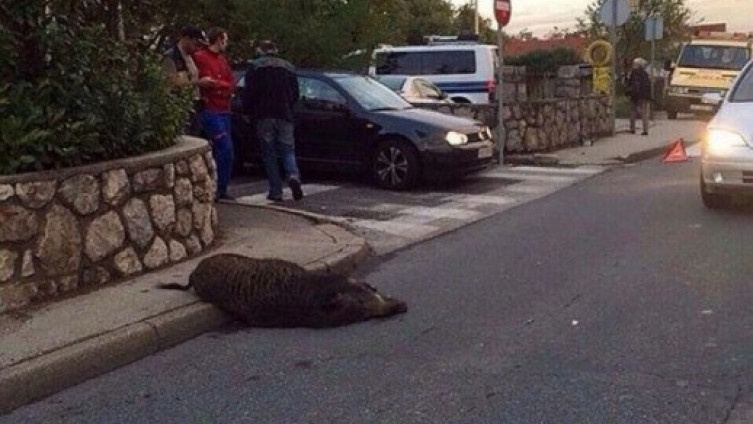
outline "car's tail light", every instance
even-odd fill
[[[494,80],[488,80],[487,82],[486,80],[484,87],[485,91],[489,94],[489,102],[492,103],[496,100],[496,85]]]

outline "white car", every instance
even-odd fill
[[[454,103],[443,91],[430,81],[422,77],[418,77],[395,75],[384,75],[375,77],[375,79],[403,97],[407,101],[412,104],[450,104]]]
[[[708,124],[702,147],[700,189],[703,202],[708,208],[720,208],[728,205],[731,198],[736,195],[753,194],[753,62],[749,62],[738,76],[725,96],[715,93],[704,95],[703,101],[710,104],[719,103],[719,110]]]

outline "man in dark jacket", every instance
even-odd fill
[[[635,134],[636,126],[636,120],[637,114],[641,114],[643,131],[642,135],[648,135],[649,109],[651,98],[651,84],[649,76],[645,69],[646,61],[641,58],[636,58],[633,62],[633,67],[628,76],[627,84],[630,100],[630,131]]]
[[[283,187],[279,166],[281,160],[288,184],[296,201],[303,197],[299,171],[296,163],[293,130],[293,106],[300,96],[295,68],[288,62],[278,56],[278,51],[274,42],[266,40],[259,43],[257,50],[260,57],[253,61],[245,76],[245,89],[242,96],[244,112],[255,121],[256,133],[260,144],[269,185],[268,199],[277,202],[282,201]]]
[[[199,88],[211,86],[211,82],[206,79],[199,79],[198,70],[191,55],[205,45],[207,41],[206,36],[202,30],[190,25],[182,27],[178,41],[163,54],[162,67],[165,74],[175,89],[191,89],[194,102],[194,108],[190,115],[186,129],[186,133],[190,135],[200,135],[200,125],[198,115],[202,110]]]

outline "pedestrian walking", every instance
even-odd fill
[[[642,121],[643,136],[648,135],[649,114],[649,110],[651,98],[651,84],[649,76],[645,69],[646,61],[640,57],[633,60],[633,66],[627,78],[627,88],[630,99],[630,131],[635,134],[637,114],[640,114]]]
[[[232,70],[224,54],[228,44],[228,34],[223,28],[213,28],[208,33],[208,46],[196,51],[193,56],[200,78],[207,78],[210,82],[207,87],[201,87],[201,96],[203,107],[200,120],[203,133],[209,139],[217,169],[217,187],[216,200],[234,200],[227,192],[233,164],[233,145],[231,135],[230,119],[231,109],[231,98],[235,87],[235,83]]]
[[[203,80],[199,78],[198,70],[191,55],[207,43],[206,36],[202,30],[192,25],[187,25],[182,28],[178,39],[173,46],[166,50],[163,55],[162,64],[163,71],[173,86],[178,89],[186,89],[191,90],[194,104],[186,126],[185,132],[190,135],[200,135],[199,115],[202,108],[200,93],[200,87],[207,87],[211,82],[207,79]]]
[[[295,157],[294,125],[293,108],[299,97],[299,89],[294,66],[279,56],[277,45],[272,41],[266,40],[259,43],[257,50],[258,58],[253,61],[245,76],[245,88],[242,99],[245,113],[255,122],[256,133],[262,151],[265,168],[269,184],[268,199],[272,201],[283,201],[283,182],[280,172],[280,162],[285,173],[285,177],[295,200],[299,200],[303,197],[300,176]]]

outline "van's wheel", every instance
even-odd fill
[[[666,109],[667,115],[669,117],[667,118],[672,120],[677,119],[677,110],[674,109],[668,106]]]
[[[705,206],[710,209],[721,209],[729,206],[730,202],[728,196],[722,194],[709,192],[704,181],[701,175],[700,182],[700,189],[702,201]]]
[[[386,140],[379,143],[373,154],[372,161],[372,176],[379,187],[391,190],[405,190],[413,187],[418,181],[420,174],[420,165],[417,152],[415,148],[407,142],[400,140]]]

